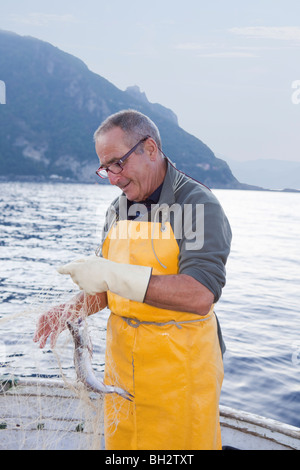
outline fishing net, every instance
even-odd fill
[[[120,191],[116,188],[108,186],[71,184],[47,184],[10,182],[0,184],[0,449],[100,449],[104,447],[103,432],[103,397],[86,391],[77,381],[73,362],[74,344],[68,328],[60,334],[54,349],[50,347],[49,339],[43,350],[33,340],[37,321],[42,313],[57,305],[68,304],[79,291],[69,277],[58,274],[55,268],[78,258],[91,255],[100,242],[107,207]],[[109,310],[105,309],[85,319],[93,347],[92,367],[98,380],[103,377],[105,358],[106,328]],[[113,433],[118,422],[118,407],[123,400],[116,400],[116,408],[107,432]],[[84,303],[80,316],[86,317],[87,312]]]
[[[70,286],[70,282],[57,274],[53,282],[54,288],[41,292],[33,298],[22,308],[16,303],[14,307],[15,313],[8,313],[0,318],[0,449],[45,449],[49,450],[72,449],[104,449],[103,410],[103,395],[88,391],[83,384],[78,381],[74,366],[74,342],[68,328],[61,332],[53,349],[49,345],[49,339],[43,350],[32,340],[38,319],[42,313],[53,309],[53,305],[62,305],[65,313],[69,311],[78,290]],[[110,311],[106,308],[92,316],[87,316],[87,305],[84,301],[78,314],[86,323],[91,341],[93,345],[92,366],[98,380],[102,380],[104,372],[106,324]],[[116,409],[108,425],[108,433],[114,433],[118,420],[118,408],[127,400],[116,400]]]

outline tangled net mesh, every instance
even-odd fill
[[[73,363],[74,343],[68,328],[64,330],[59,336],[54,349],[50,349],[49,340],[44,350],[32,341],[37,321],[42,312],[46,312],[55,305],[68,304],[65,299],[71,299],[79,292],[72,288],[67,293],[65,288],[59,293],[48,290],[40,293],[23,309],[16,305],[17,311],[0,316],[0,449],[63,450],[97,450],[105,448],[104,437],[104,404],[103,395],[88,391],[77,379]],[[92,364],[96,377],[101,380],[104,373],[106,324],[110,312],[107,308],[88,318],[84,302],[79,315],[85,319],[93,346]],[[125,400],[115,400],[116,404],[114,416],[110,416],[106,432],[111,433],[115,431],[118,421],[119,406],[128,406]],[[117,376],[114,383],[118,384]]]

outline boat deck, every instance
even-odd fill
[[[95,394],[89,394],[89,403],[84,406],[79,394],[84,393],[82,389],[72,386],[68,387],[61,381],[37,379],[21,380],[16,383],[9,381],[5,384],[0,385],[0,449],[12,450],[23,449],[69,450],[92,449],[104,449],[103,424],[100,419],[102,402],[100,397]],[[300,450],[300,429],[280,422],[230,408],[221,405],[220,410],[220,417],[223,446],[228,446],[243,450]]]

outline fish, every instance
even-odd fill
[[[131,402],[134,397],[129,392],[119,387],[107,385],[102,382],[96,377],[91,364],[92,354],[92,344],[84,320],[80,317],[73,322],[67,320],[67,325],[74,342],[74,364],[77,377],[78,380],[83,383],[88,390],[101,394],[108,394],[115,393]]]

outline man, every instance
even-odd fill
[[[219,421],[219,399],[223,377],[222,349],[223,343],[213,307],[220,297],[225,281],[225,265],[230,250],[231,232],[227,219],[219,203],[209,189],[177,170],[162,152],[159,131],[150,119],[139,112],[127,110],[109,117],[97,130],[94,135],[96,151],[100,161],[98,176],[109,178],[110,183],[119,187],[123,193],[112,204],[107,212],[100,255],[73,262],[59,269],[62,274],[70,274],[73,280],[86,294],[88,315],[107,305],[111,312],[107,327],[105,382],[125,389],[135,397],[131,403],[116,395],[105,396],[106,449],[221,449],[221,442]],[[59,307],[40,319],[35,337],[42,347],[51,333],[53,344],[58,333],[64,325],[65,318],[78,315],[84,301],[81,293],[67,309],[61,308],[62,323],[56,320]],[[118,423],[114,432],[109,432],[115,419]]]

